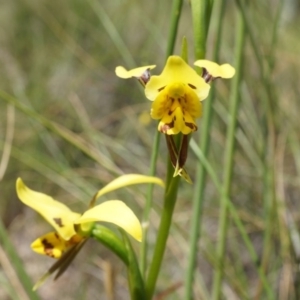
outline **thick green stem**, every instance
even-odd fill
[[[178,185],[180,180],[179,176],[173,178],[174,169],[170,159],[168,159],[167,169],[166,184],[163,207],[161,217],[157,238],[151,263],[148,274],[146,286],[147,298],[148,300],[152,299],[155,289],[157,279],[160,269],[165,250],[171,224],[172,220],[173,213],[177,197]],[[174,139],[175,144],[178,147],[180,140],[180,135],[176,135]]]
[[[235,143],[235,135],[237,120],[237,114],[240,100],[239,93],[239,89],[242,71],[242,64],[244,44],[245,27],[243,18],[238,14],[237,34],[236,51],[235,55],[236,59],[236,73],[234,78],[232,81],[229,120],[229,126],[226,140],[225,157],[224,174],[223,193],[221,199],[221,201],[219,231],[219,239],[217,249],[218,267],[215,272],[213,290],[213,299],[220,299],[221,293],[221,286],[223,277],[226,245],[228,218],[228,198],[229,198],[233,169],[233,159]]]
[[[168,178],[172,177],[166,189],[164,200],[163,208],[161,216],[161,220],[153,256],[148,275],[146,288],[147,294],[147,298],[151,299],[154,293],[156,282],[159,272],[165,249],[173,214],[174,209],[177,197],[178,185],[180,178],[179,176],[173,178],[172,176],[174,171],[172,165],[171,168],[168,168]]]
[[[126,266],[128,266],[129,262],[128,253],[123,242],[119,237],[106,227],[99,224],[95,224],[93,230],[92,228],[91,236],[101,243],[105,245],[107,247],[113,252],[123,261]]]
[[[121,232],[123,237],[124,244],[128,254],[128,262],[129,260],[128,269],[128,282],[131,296],[131,300],[146,300],[145,284],[140,271],[136,256],[126,232],[124,230],[120,229]]]

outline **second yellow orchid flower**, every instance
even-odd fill
[[[55,230],[40,237],[30,245],[35,252],[55,258],[60,258],[71,249],[77,246],[79,250],[91,233],[94,222],[108,222],[116,225],[124,230],[139,242],[142,238],[142,230],[140,222],[131,209],[123,202],[119,200],[112,200],[104,202],[89,209],[82,214],[74,212],[62,203],[45,194],[32,190],[25,185],[20,177],[16,183],[16,188],[19,199],[26,205],[33,209],[43,216],[46,220]],[[92,207],[97,198],[107,193],[120,188],[135,184],[148,183],[156,184],[164,186],[163,180],[155,177],[133,174],[121,176],[114,180],[97,192],[92,200]]]

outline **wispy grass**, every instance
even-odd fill
[[[203,101],[205,112],[199,123],[199,139],[195,133],[186,167],[199,191],[181,182],[168,242],[156,290],[173,299],[211,299],[214,273],[219,274],[215,284],[214,298],[239,299],[275,299],[274,292],[281,299],[299,299],[299,275],[296,268],[300,258],[299,209],[300,144],[299,139],[299,48],[299,8],[289,10],[290,2],[269,0],[264,3],[237,0],[228,2],[220,1],[206,1],[205,28],[196,27],[207,35],[206,44],[194,44],[190,4],[184,1],[173,53],[180,54],[181,37],[186,36],[191,54],[194,47],[206,47],[206,57],[220,62],[234,64],[238,56],[234,50],[235,36],[233,25],[237,23],[236,14],[240,11],[245,22],[246,41],[241,66],[244,71],[239,81],[240,105],[234,119],[236,127],[230,136],[234,146],[230,151],[232,167],[226,167],[223,160],[230,121],[230,82],[215,81],[210,100]],[[36,269],[37,259],[35,255],[28,256],[27,251],[32,237],[28,236],[28,242],[15,250],[15,242],[21,234],[15,224],[25,224],[32,216],[18,205],[14,190],[15,178],[23,176],[37,188],[82,208],[95,191],[117,174],[132,172],[148,174],[156,125],[154,121],[148,125],[139,122],[139,114],[150,109],[150,105],[134,82],[124,82],[115,78],[114,68],[121,64],[129,68],[143,64],[163,65],[168,42],[171,4],[163,1],[145,2],[130,0],[123,2],[72,1],[63,2],[20,1],[1,4],[0,62],[0,114],[1,120],[0,139],[1,159],[0,170],[1,218],[6,223],[2,227],[2,238],[13,241],[14,257],[9,256],[10,251],[1,245],[25,291],[18,290],[9,280],[8,268],[1,268],[0,296],[18,299],[25,293],[29,299],[34,299],[30,291],[31,283],[40,275]],[[93,255],[74,267],[71,273],[61,279],[69,286],[74,272],[83,285],[77,292],[84,298],[95,298],[105,290],[101,283],[106,274],[93,263],[99,254],[104,261],[113,262],[109,253],[91,243],[87,245],[87,249],[93,248]],[[162,205],[162,194],[154,189],[151,209],[145,218],[149,223],[147,251],[152,253]],[[190,255],[190,228],[193,208],[191,198],[199,202],[200,216],[195,226],[194,260],[190,260],[190,270],[186,271],[186,261]],[[125,197],[141,218],[147,197],[141,188]],[[128,292],[125,287],[125,273],[118,264],[113,263],[116,279],[115,293],[118,299],[125,299]],[[162,142],[157,153],[157,165],[151,169],[161,177],[165,176],[166,147]],[[59,290],[46,288],[39,291],[41,298],[57,298],[63,287]],[[197,160],[201,165],[202,179],[195,175]],[[220,198],[223,202],[223,224],[219,217]],[[229,183],[223,180],[225,171],[232,170]],[[145,265],[142,273],[146,273],[150,256],[144,254]],[[223,235],[221,240],[216,233],[218,224]],[[198,50],[196,57],[204,56],[205,49]],[[203,139],[209,140],[210,147],[203,146]],[[72,291],[64,290],[68,297],[73,297]],[[24,262],[15,265],[19,255]],[[196,59],[193,53],[189,58],[190,63]],[[15,107],[13,120],[10,105]],[[34,278],[28,280],[28,271]]]

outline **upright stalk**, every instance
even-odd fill
[[[168,168],[168,173],[167,177],[171,179],[166,181],[170,183],[169,184],[166,189],[160,223],[152,261],[150,267],[146,285],[147,299],[151,300],[154,293],[156,282],[159,272],[165,249],[170,227],[171,225],[172,217],[177,197],[178,185],[180,178],[179,176],[173,178],[173,168],[172,166]]]
[[[143,215],[143,238],[141,248],[141,273],[145,278],[147,266],[147,237],[149,218],[150,211],[152,206],[153,190],[153,185],[151,184],[148,189],[147,194],[147,199],[146,204]],[[182,7],[183,0],[174,0],[172,5],[171,22],[170,31],[167,48],[166,55],[166,59],[173,54],[174,49],[177,35],[178,26],[180,18]],[[160,142],[160,136],[161,136],[160,132],[156,131],[154,141],[152,152],[150,170],[150,176],[154,176],[156,171],[156,163],[157,161]]]
[[[193,201],[193,212],[191,224],[190,243],[189,249],[188,262],[185,279],[185,299],[192,299],[193,290],[194,272],[195,269],[198,245],[198,241],[200,236],[202,216],[203,197],[204,193],[206,177],[206,167],[199,161],[197,168]],[[209,98],[205,101],[204,108],[204,114],[201,126],[201,140],[200,142],[202,151],[205,157],[207,157],[210,143],[210,135],[209,135],[211,124],[213,108],[212,106],[215,93],[214,86],[211,90]],[[206,32],[209,24],[205,24],[205,18],[199,20],[194,12],[193,18],[195,18],[194,25],[197,29],[195,29],[195,42],[197,46],[202,45],[202,49],[195,49],[196,59],[204,58],[205,54],[206,33],[202,32],[202,34],[198,33],[199,28],[203,28]],[[213,60],[217,62],[219,51],[221,38],[222,24],[225,1],[221,0],[216,0],[215,3],[217,11],[216,16],[217,22],[216,43],[213,55]],[[202,16],[206,9],[205,1],[198,1],[203,4],[199,15]]]
[[[239,88],[241,79],[242,71],[243,52],[244,46],[245,26],[244,21],[239,12],[238,15],[236,48],[235,55],[236,61],[235,65],[236,69],[236,74],[232,81],[230,106],[229,121],[229,127],[227,133],[225,153],[224,176],[223,191],[221,199],[220,216],[220,220],[218,234],[219,239],[217,249],[218,268],[215,272],[213,288],[213,299],[215,300],[220,299],[221,293],[221,286],[223,277],[224,269],[225,254],[228,219],[228,203],[232,178],[233,168],[233,161],[235,142],[235,135],[237,120],[237,114],[240,101],[239,92]]]
[[[161,216],[161,220],[158,231],[158,234],[155,246],[152,260],[150,266],[146,284],[147,299],[151,299],[154,293],[157,279],[161,265],[171,224],[174,209],[177,197],[178,185],[180,178],[179,176],[173,178],[173,174],[174,170],[169,159],[168,161],[167,174],[163,208]],[[167,49],[166,57],[170,56],[173,52],[175,44],[178,26],[181,13],[183,0],[174,0],[172,6],[172,15],[170,32]],[[146,244],[146,235],[143,238],[145,244],[142,253],[142,274],[146,273],[146,253],[147,249]],[[145,214],[148,221],[152,198],[152,191],[149,192],[147,201],[151,203],[148,206],[148,210]],[[158,142],[156,145],[155,151],[158,151]],[[159,137],[157,139],[159,142]]]

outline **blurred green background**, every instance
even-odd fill
[[[92,195],[106,183],[122,173],[135,173],[148,174],[156,122],[149,118],[150,103],[135,80],[121,80],[115,76],[114,70],[119,64],[128,68],[151,64],[158,65],[152,73],[159,74],[164,64],[170,19],[171,1],[105,0],[81,0],[50,1],[24,0],[0,1],[0,179],[0,215],[8,234],[32,281],[36,281],[52,264],[52,260],[33,253],[28,245],[38,236],[50,230],[42,218],[19,202],[15,192],[15,182],[18,176],[32,189],[46,193],[80,211],[86,208]],[[300,226],[299,202],[300,192],[300,124],[299,120],[300,68],[300,7],[297,1],[284,1],[281,8],[275,44],[271,38],[278,7],[282,2],[273,0],[261,1],[256,0],[249,3],[247,10],[256,44],[262,56],[263,63],[271,65],[268,86],[262,81],[252,44],[247,36],[236,142],[232,200],[261,261],[271,284],[280,299],[299,299],[299,295]],[[125,268],[111,253],[99,244],[89,241],[67,272],[56,282],[49,280],[37,291],[42,299],[84,299],[129,299]],[[162,294],[160,299],[182,299],[184,274],[187,252],[193,188],[182,181],[166,253],[157,288]],[[251,299],[264,299],[260,292],[261,286],[253,263],[234,224],[230,222],[223,291],[224,299],[246,299],[246,289]],[[211,286],[213,270],[217,267],[214,253],[218,221],[219,197],[208,176],[205,194],[202,231],[195,285],[195,299],[206,299]],[[217,93],[214,108],[211,149],[208,159],[221,179],[228,112],[229,82],[216,80]],[[22,278],[13,271],[14,261],[0,243],[0,299],[27,299],[22,290]],[[234,37],[237,6],[235,1],[227,1],[223,27],[220,63],[234,63]],[[265,180],[266,141],[270,138],[266,116],[271,110],[274,121],[274,162],[275,175],[271,201],[266,201]],[[124,200],[141,219],[146,188],[142,186],[111,193],[106,199],[118,198]],[[184,1],[175,54],[180,54],[181,38],[187,36],[191,64],[194,60],[190,4]],[[154,199],[155,210],[151,213],[150,252],[154,242],[163,191],[156,187]],[[164,179],[167,154],[166,147],[162,141],[158,162],[157,175]],[[215,42],[215,22],[213,13],[208,36],[207,58],[211,57]],[[186,169],[194,179],[196,157],[190,150]],[[9,105],[3,92],[13,96],[27,111]],[[271,108],[266,109],[265,90],[269,90],[272,95]]]

